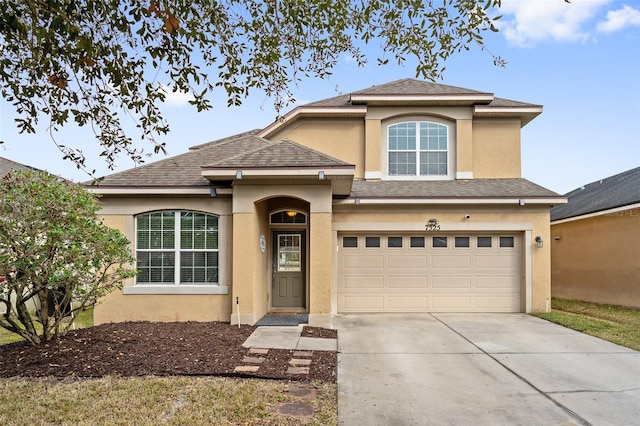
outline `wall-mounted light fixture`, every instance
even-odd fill
[[[325,178],[325,172],[321,170],[321,171],[318,172],[318,179],[320,180],[324,180]]]
[[[217,192],[216,188],[210,188],[210,194],[211,198],[215,198],[217,196]]]
[[[243,177],[242,171],[241,170],[237,170],[239,171],[236,171],[236,178],[237,180],[241,180]]]
[[[543,241],[542,237],[538,236],[536,236],[535,239],[536,245],[537,243],[537,248],[543,248]]]
[[[355,205],[360,205],[360,200],[359,198],[355,198]]]
[[[519,204],[520,206],[524,206],[525,204],[525,200],[523,199],[519,199]]]

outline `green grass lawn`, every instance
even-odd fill
[[[76,328],[85,328],[93,326],[93,307],[84,311],[80,311],[76,317],[75,322]],[[20,336],[14,333],[10,332],[5,329],[0,327],[0,345],[11,343],[18,341],[23,340]],[[35,324],[39,327],[39,322]],[[41,328],[37,331],[41,332]]]
[[[640,352],[640,310],[585,302],[553,299],[551,304],[552,310],[548,313],[538,313],[533,315],[584,333],[633,349]]]
[[[99,379],[69,380],[29,379],[0,379],[0,424],[9,425],[161,425],[337,425],[337,385],[332,383],[317,383],[313,385],[316,393],[315,398],[301,399],[288,391],[292,387],[308,385],[287,382],[255,379],[237,379],[217,377],[152,377],[122,378],[107,377]],[[312,404],[314,413],[314,418],[284,417],[275,413],[276,405],[285,402],[300,402]]]

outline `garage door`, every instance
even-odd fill
[[[500,234],[464,235],[430,235],[353,234],[343,233],[339,235],[338,276],[338,311],[342,313],[365,312],[521,312],[521,239],[519,235]]]

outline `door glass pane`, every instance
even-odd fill
[[[447,246],[447,237],[432,237],[432,246],[435,248],[446,248]]]
[[[300,234],[292,234],[290,235],[278,235],[278,261],[277,270],[283,272],[296,272],[301,271],[301,238]]]
[[[380,237],[365,237],[365,247],[370,248],[379,248],[380,246]]]
[[[410,242],[410,246],[413,248],[424,248],[425,246],[425,238],[423,237],[411,237]]]
[[[482,248],[490,248],[492,245],[492,237],[488,236],[490,237],[477,237],[477,247]]]
[[[455,239],[455,247],[458,248],[466,248],[470,247],[469,238],[470,237],[460,237],[456,236]]]
[[[500,237],[500,247],[503,248],[513,248],[514,246],[514,237],[508,236],[504,236],[506,237]]]
[[[388,247],[391,248],[401,248],[402,246],[402,241],[403,243],[402,237],[388,237]]]

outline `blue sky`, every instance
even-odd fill
[[[496,68],[488,54],[477,49],[459,54],[449,61],[441,83],[494,93],[498,97],[544,105],[543,113],[522,129],[522,176],[561,194],[583,185],[640,166],[640,0],[573,0],[570,5],[561,0],[503,0],[501,32],[484,36],[487,45],[493,53],[507,60],[507,68]],[[254,91],[241,107],[227,108],[225,97],[213,98],[215,109],[199,114],[180,97],[170,97],[163,110],[173,130],[166,138],[169,155],[185,152],[188,147],[270,124],[276,116],[271,100]],[[412,64],[377,66],[375,59],[380,51],[378,45],[367,46],[370,64],[361,69],[348,57],[343,57],[329,80],[308,79],[292,90],[299,103],[309,102],[416,75]],[[88,177],[70,162],[64,160],[45,131],[36,135],[19,135],[13,123],[15,114],[10,104],[2,101],[0,105],[0,139],[6,142],[0,149],[0,156],[46,170],[73,180],[84,181]],[[99,155],[98,145],[90,132],[68,127],[56,136],[60,142],[82,148],[87,156],[87,166],[102,175],[111,173]],[[119,171],[133,167],[133,162],[123,155],[117,163]],[[147,157],[147,162],[163,159],[163,154]]]

